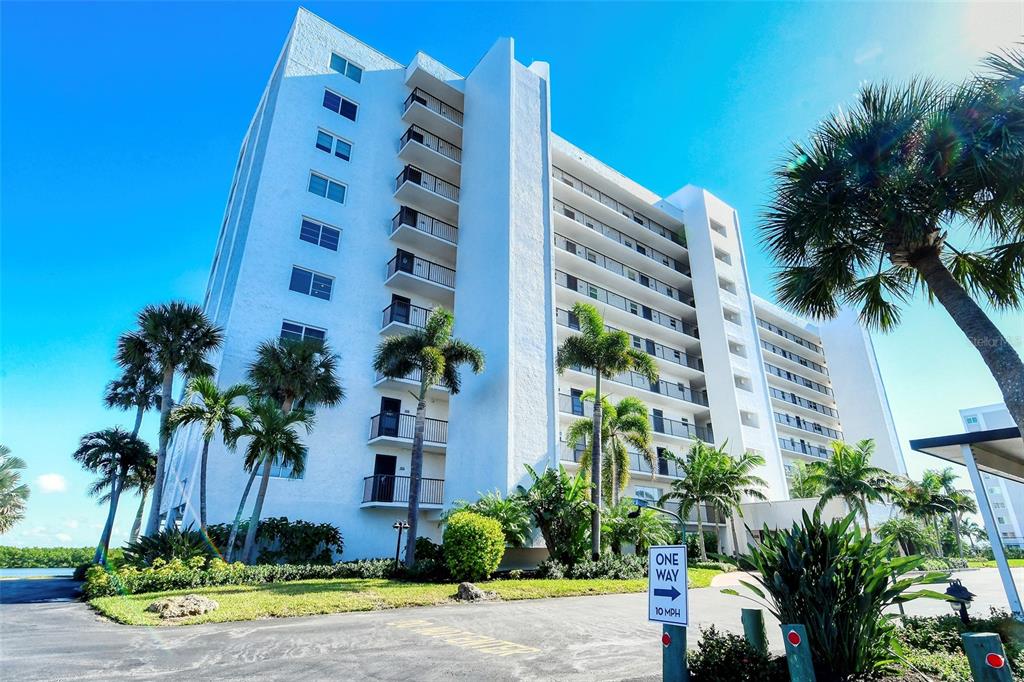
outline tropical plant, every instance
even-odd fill
[[[138,315],[138,329],[122,335],[118,342],[117,361],[127,372],[144,371],[138,368],[154,368],[161,378],[160,407],[161,413],[155,482],[153,488],[153,499],[145,531],[148,536],[158,531],[166,471],[166,454],[170,433],[168,422],[172,404],[173,379],[179,371],[188,377],[212,375],[213,369],[206,357],[220,348],[223,340],[223,331],[207,319],[200,306],[174,301],[166,304],[146,306]]]
[[[722,449],[725,459],[717,492],[713,497],[713,503],[721,512],[724,518],[728,518],[735,514],[739,518],[743,518],[743,513],[741,503],[748,499],[759,500],[768,500],[762,490],[767,487],[767,481],[753,473],[756,468],[764,466],[766,462],[763,456],[753,452],[746,452],[737,459],[724,452],[727,444],[723,443]],[[738,556],[740,547],[736,529],[736,523],[730,521],[729,525],[732,535],[734,556]]]
[[[419,389],[416,395],[417,405],[410,468],[408,510],[409,538],[417,537],[419,514],[420,485],[423,466],[423,449],[427,394],[431,386],[439,384],[448,390],[451,395],[457,394],[461,387],[460,367],[467,364],[477,375],[484,370],[484,353],[478,348],[453,336],[454,317],[451,311],[438,307],[430,313],[423,328],[404,335],[388,337],[377,346],[373,362],[374,370],[385,377],[394,379],[418,375]],[[406,544],[405,566],[412,567],[415,562],[415,541]]]
[[[695,651],[687,653],[687,665],[689,669],[690,679],[694,682],[788,682],[790,678],[784,657],[774,657],[767,651],[757,649],[741,635],[718,631],[715,625],[700,629],[700,639]]]
[[[288,339],[273,339],[259,344],[256,353],[256,359],[249,367],[249,379],[256,393],[277,402],[282,412],[288,415],[295,406],[311,410],[319,406],[333,407],[345,398],[344,390],[336,376],[339,358],[324,341],[315,339],[292,340]],[[256,475],[262,470],[259,490],[265,494],[274,460],[273,456],[266,459],[246,459],[249,476],[240,501],[236,519],[240,520],[242,511]],[[262,496],[258,501],[259,513],[254,506],[254,517],[248,527],[241,559],[251,562],[255,559],[255,534],[263,500]],[[234,547],[233,538],[229,548]]]
[[[943,489],[940,477],[926,471],[920,482],[909,480],[904,482],[893,499],[894,504],[906,514],[929,524],[933,530],[936,541],[935,549],[940,557],[944,556],[939,525],[939,518],[952,512],[951,501]]]
[[[107,407],[125,410],[135,410],[135,418],[132,435],[138,435],[145,412],[153,408],[160,409],[161,399],[159,391],[161,384],[161,376],[148,360],[147,356],[138,359],[141,364],[131,364],[130,359],[124,358],[129,364],[124,368],[121,376],[107,384],[104,394],[104,402]]]
[[[571,310],[571,315],[578,323],[580,333],[571,335],[562,342],[556,352],[556,366],[559,374],[570,368],[593,371],[595,378],[593,393],[594,399],[590,443],[592,512],[591,517],[591,558],[595,560],[599,557],[601,549],[601,520],[600,516],[601,496],[604,489],[602,482],[603,467],[602,456],[603,397],[601,389],[601,379],[611,379],[624,372],[632,370],[640,374],[653,384],[660,380],[656,365],[651,356],[633,347],[630,335],[621,330],[610,330],[606,327],[602,316],[593,305],[577,302]]]
[[[528,544],[531,534],[530,514],[525,502],[522,497],[515,495],[504,497],[496,490],[483,495],[476,502],[470,503],[464,500],[459,500],[453,503],[451,510],[444,515],[445,519],[460,511],[469,511],[496,520],[501,524],[506,544],[512,547],[521,548]]]
[[[614,506],[618,504],[620,492],[629,484],[630,449],[636,451],[651,467],[653,480],[655,467],[655,454],[651,447],[652,428],[648,416],[647,406],[636,397],[626,397],[614,404],[606,398],[602,398],[602,439],[601,450],[608,455],[602,458],[602,471],[603,493],[605,502]],[[590,468],[592,457],[593,421],[583,418],[574,421],[568,428],[565,437],[567,447],[574,451],[580,443],[584,446],[579,462],[580,470],[586,474]],[[594,390],[586,390],[580,400],[591,401],[595,398]]]
[[[190,380],[187,386],[184,403],[175,407],[172,411],[169,420],[169,428],[174,429],[195,423],[201,427],[203,443],[200,461],[199,490],[200,494],[200,531],[207,532],[207,492],[206,488],[209,447],[218,430],[229,449],[234,449],[237,429],[250,418],[247,408],[234,404],[237,399],[247,396],[252,388],[246,384],[236,384],[221,391],[214,380],[208,377],[197,377]]]
[[[633,544],[635,554],[645,556],[649,547],[654,545],[671,544],[675,536],[673,526],[664,516],[650,509],[641,508],[636,516],[630,517],[636,508],[634,500],[626,498],[602,510],[603,521],[602,536],[608,543],[614,555],[620,554],[622,544]]]
[[[560,464],[558,470],[547,468],[540,475],[530,465],[524,465],[532,480],[529,489],[518,485],[518,493],[524,500],[545,542],[550,558],[562,564],[573,565],[586,555],[588,540],[588,520],[593,503],[589,501],[588,484],[580,472],[570,476]]]
[[[124,547],[124,565],[139,568],[148,567],[178,560],[187,562],[197,557],[212,559],[217,557],[217,551],[202,532],[195,529],[191,526],[183,529],[173,526],[152,535],[139,537],[135,542],[127,543]]]
[[[949,574],[935,573],[906,577],[924,562],[924,557],[889,558],[893,552],[892,539],[879,539],[876,543],[856,526],[856,513],[825,523],[816,509],[812,518],[804,511],[801,521],[790,529],[772,530],[765,526],[759,544],[750,546],[750,554],[739,557],[740,567],[753,573],[756,584],[742,583],[780,623],[800,623],[805,626],[817,679],[844,681],[870,675],[895,662],[894,625],[884,611],[892,605],[923,597],[945,599],[944,595],[930,590],[907,591],[911,586],[944,582]],[[722,593],[738,595],[737,590],[727,589]]]
[[[89,433],[83,436],[73,456],[85,469],[98,473],[104,481],[110,481],[109,510],[93,560],[97,564],[102,563],[106,560],[120,496],[128,481],[129,474],[135,469],[150,467],[153,456],[148,444],[119,427]]]
[[[964,514],[974,514],[978,512],[978,508],[971,490],[955,488],[958,477],[951,466],[940,470],[927,470],[924,475],[928,479],[930,488],[941,487],[945,496],[943,501],[949,512],[953,537],[958,556],[963,557],[963,549],[961,528]]]
[[[312,413],[300,408],[295,408],[285,413],[273,398],[258,398],[250,405],[251,416],[238,432],[237,436],[249,438],[244,455],[244,465],[247,470],[253,471],[262,466],[263,474],[247,529],[241,557],[247,564],[255,561],[255,539],[269,482],[271,467],[276,463],[291,470],[293,476],[301,476],[305,467],[306,449],[295,429],[301,425],[308,435],[316,421]],[[240,505],[227,546],[233,548],[242,509]]]
[[[447,519],[443,535],[443,554],[452,577],[457,581],[472,581],[485,579],[498,568],[505,550],[505,542],[501,524],[495,520],[472,512],[465,511],[455,513]]]
[[[149,492],[154,484],[156,468],[156,457],[150,457],[142,463],[130,469],[125,478],[122,493],[126,491],[132,491],[140,494],[140,500],[129,535],[128,542],[134,542],[138,538],[141,528],[145,506]],[[91,496],[98,497],[98,503],[103,504],[109,502],[114,483],[115,471],[104,471],[90,486],[87,492]]]
[[[790,469],[789,486],[790,499],[805,499],[818,497],[822,492],[822,486],[812,478],[812,474],[806,462],[801,461],[794,461]]]
[[[879,537],[891,542],[904,555],[923,554],[934,549],[936,542],[934,534],[917,520],[909,517],[897,517],[889,519],[878,526],[875,531]]]
[[[10,450],[7,446],[0,444],[0,533],[7,532],[18,522],[24,518],[26,504],[30,494],[30,490],[27,484],[21,482],[22,472],[26,467],[26,463],[21,458],[11,455]]]
[[[726,471],[728,456],[720,450],[697,439],[689,449],[685,458],[681,458],[670,451],[663,451],[663,456],[671,461],[675,462],[680,478],[672,481],[669,492],[662,496],[658,504],[675,501],[679,504],[681,517],[687,518],[692,510],[696,507],[697,536],[700,561],[707,561],[707,556],[703,528],[703,513],[708,504],[713,504],[720,492],[723,479]]]
[[[977,552],[976,542],[985,542],[988,538],[987,532],[981,525],[970,519],[965,519],[961,525],[961,532],[963,536],[967,538],[971,545],[972,552]]]
[[[764,243],[781,268],[777,275],[777,294],[780,302],[802,313],[821,318],[835,317],[843,305],[859,305],[862,322],[885,331],[900,323],[900,308],[919,289],[940,303],[978,351],[1002,391],[1005,402],[1017,425],[1024,424],[1024,363],[980,305],[986,303],[998,308],[1020,309],[1024,275],[1024,109],[1024,51],[1018,49],[985,59],[986,72],[960,85],[948,88],[929,80],[914,80],[904,85],[864,84],[854,105],[827,117],[812,133],[809,143],[795,143],[775,174],[775,189],[765,216]],[[952,245],[951,234],[964,236],[960,247]]]
[[[256,534],[256,542],[259,550],[255,564],[333,564],[342,553],[344,548],[343,536],[337,527],[329,523],[317,523],[300,520],[290,521],[286,516],[261,519]],[[211,524],[206,530],[207,538],[225,554],[242,550],[238,545],[238,532],[247,533],[247,522],[242,522],[236,531],[235,547],[227,543],[234,524]]]
[[[832,455],[825,461],[812,462],[808,467],[811,473],[808,479],[812,484],[822,487],[817,509],[821,510],[827,502],[835,498],[841,498],[851,511],[859,513],[863,516],[865,532],[870,536],[870,528],[868,502],[882,502],[884,493],[889,490],[890,474],[883,469],[871,465],[875,444],[874,439],[864,439],[851,446],[840,441],[832,441]]]

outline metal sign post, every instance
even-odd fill
[[[686,628],[688,624],[687,555],[685,545],[650,547],[648,562],[648,620],[663,623],[662,646],[663,680],[667,682],[685,682],[689,680],[686,658]]]

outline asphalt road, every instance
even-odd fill
[[[483,603],[181,627],[126,627],[106,621],[75,600],[75,583],[67,579],[0,581],[0,680],[179,680],[660,680],[660,626],[646,621],[646,595],[618,595],[497,603]],[[740,633],[739,609],[748,602],[710,588],[690,591],[691,622],[697,626],[713,624],[722,629]],[[987,613],[989,605],[1006,606],[994,568],[962,573],[963,583],[978,595],[974,613]],[[908,606],[910,614],[948,613],[946,604],[920,600]],[[775,648],[782,648],[778,626],[770,622],[767,630]],[[1024,585],[1024,570],[1017,570],[1018,581]],[[691,647],[698,632],[691,626]]]

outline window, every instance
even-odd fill
[[[325,90],[323,101],[323,106],[337,113],[350,120],[355,121],[357,115],[358,105],[350,100],[329,90]]]
[[[329,199],[338,203],[344,203],[346,194],[346,189],[345,185],[314,172],[311,172],[307,191]]]
[[[330,300],[333,286],[333,278],[310,271],[299,267],[293,266],[289,289],[301,293],[326,300]]]
[[[312,339],[323,341],[327,332],[323,329],[308,326],[300,323],[292,322],[285,320],[282,324],[280,335],[281,339],[296,341]]]
[[[727,236],[727,231],[725,226],[718,222],[712,219],[710,222],[710,226],[712,230],[718,233],[723,236]]]
[[[281,463],[277,457],[271,465],[270,474],[271,477],[290,479],[295,480],[304,478],[304,472],[297,475],[296,474],[292,466]],[[304,460],[308,455],[308,451],[304,449],[303,454]]]
[[[660,498],[662,493],[661,489],[655,487],[637,486],[635,489],[635,499],[639,501],[641,500],[650,503],[656,503]]]
[[[333,52],[330,59],[330,68],[333,70],[346,76],[357,83],[361,82],[362,69],[343,57]]]
[[[301,222],[300,233],[300,239],[333,251],[337,251],[340,238],[340,230],[307,218],[303,218]]]
[[[332,153],[339,158],[349,162],[351,157],[352,147],[351,143],[322,130],[318,130],[316,142],[315,146],[319,149],[328,153]]]
[[[979,419],[975,416],[968,416],[966,417],[965,418],[965,423],[970,425],[977,424]]]

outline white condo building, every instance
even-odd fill
[[[339,375],[348,396],[338,408],[319,409],[302,478],[276,468],[263,514],[336,524],[346,537],[346,558],[386,556],[394,552],[393,522],[405,514],[415,403],[409,391],[419,382],[375,377],[371,364],[379,340],[421,326],[432,307],[454,309],[457,335],[485,351],[487,367],[479,376],[464,371],[462,391],[454,396],[439,388],[429,398],[420,533],[438,539],[438,516],[447,505],[493,489],[508,493],[529,479],[525,468],[577,466],[562,437],[570,422],[590,412],[578,396],[594,382],[586,371],[555,372],[555,349],[577,326],[569,311],[576,301],[589,302],[658,362],[658,384],[629,373],[603,385],[614,400],[631,394],[648,404],[656,448],[683,454],[696,438],[763,454],[770,500],[788,500],[786,472],[791,462],[827,458],[830,440],[873,438],[879,443],[876,464],[902,474],[906,470],[869,338],[850,312],[819,326],[797,318],[751,294],[737,213],[723,201],[693,184],[661,198],[551,132],[549,65],[516,62],[512,39],[500,38],[465,77],[419,52],[408,65],[396,62],[305,10],[299,11],[244,140],[231,187],[204,304],[209,317],[225,329],[225,345],[215,361],[221,386],[243,380],[258,343],[277,336],[324,338],[341,356]],[[198,433],[184,432],[173,443],[164,513],[188,525],[197,517]],[[209,517],[213,523],[232,519],[245,481],[241,455],[214,448],[209,458]],[[654,498],[667,491],[675,473],[664,457],[653,468],[635,456],[627,496]]]
[[[1024,508],[1024,484],[1019,483],[987,472],[981,472],[981,477],[987,490],[989,501],[1000,538],[1005,546],[1024,547],[1024,526],[1018,512]],[[965,430],[969,432],[987,431],[995,429],[1012,428],[1016,426],[1008,410],[1003,403],[995,404],[963,409],[959,411]]]

